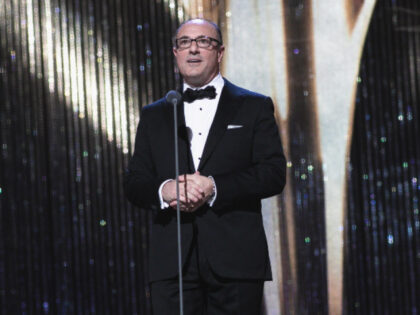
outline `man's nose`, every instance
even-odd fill
[[[192,52],[195,53],[199,51],[199,48],[196,41],[195,40],[191,42],[191,45],[189,49],[191,53]]]

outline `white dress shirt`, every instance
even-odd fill
[[[192,102],[184,102],[184,113],[186,126],[190,129],[190,147],[195,168],[197,171],[209,132],[211,126],[213,122],[220,98],[221,93],[224,85],[224,81],[220,73],[213,79],[213,80],[206,85],[199,88],[199,89],[203,89],[209,86],[214,86],[216,90],[216,97],[213,99],[198,99]],[[158,192],[162,210],[170,206],[167,203],[163,201],[162,194],[162,189],[165,183],[171,180],[169,179],[161,184]],[[217,194],[216,185],[213,178],[212,178],[215,189],[215,194],[208,202],[210,206],[214,203]],[[195,89],[184,82],[183,91],[184,91],[188,88]]]
[[[211,85],[215,87],[216,91],[216,97],[213,99],[202,99],[196,100],[190,103],[188,102],[184,102],[184,112],[186,125],[191,131],[192,136],[190,140],[191,150],[192,155],[195,168],[197,171],[200,161],[209,132],[211,126],[218,106],[222,89],[224,85],[224,81],[220,73],[209,83],[199,89],[203,89]],[[187,88],[193,88],[184,82],[184,93]]]

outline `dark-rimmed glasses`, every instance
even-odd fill
[[[200,36],[196,38],[195,39],[187,37],[182,37],[175,40],[176,48],[180,49],[184,49],[189,48],[192,44],[193,41],[195,41],[198,47],[203,48],[208,48],[212,46],[212,42],[216,42],[218,46],[219,45],[221,44],[220,41],[214,38],[206,36]]]

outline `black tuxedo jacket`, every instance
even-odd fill
[[[242,89],[225,80],[217,110],[205,146],[198,169],[202,175],[213,175],[217,189],[217,197],[212,207],[205,205],[192,214],[182,213],[181,230],[183,260],[184,264],[195,232],[200,250],[203,250],[213,271],[221,277],[236,279],[271,279],[271,270],[261,212],[261,199],[280,193],[285,185],[286,172],[285,161],[278,130],[273,113],[274,106],[270,98]],[[150,280],[154,281],[176,277],[178,268],[177,259],[176,212],[172,208],[161,210],[157,191],[163,181],[175,177],[174,145],[173,106],[162,99],[143,108],[137,133],[134,153],[129,165],[124,184],[127,197],[132,203],[142,208],[151,210],[154,214],[150,243]],[[190,150],[184,115],[183,104],[178,105],[178,134],[180,174],[195,172]]]

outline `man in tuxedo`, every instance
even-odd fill
[[[235,86],[220,75],[219,69],[224,51],[221,32],[218,26],[212,22],[201,19],[193,19],[182,24],[176,32],[173,51],[180,72],[183,78],[183,100],[178,106],[178,134],[180,173],[180,195],[184,309],[184,314],[260,314],[264,281],[271,279],[271,271],[261,212],[261,199],[280,193],[285,185],[286,172],[284,156],[277,126],[273,114],[274,106],[270,98]],[[151,229],[150,246],[150,274],[152,303],[154,314],[178,314],[179,306],[176,219],[176,189],[174,160],[173,105],[162,99],[142,109],[133,156],[130,161],[125,181],[125,188],[128,199],[137,206],[153,211],[154,217]]]

